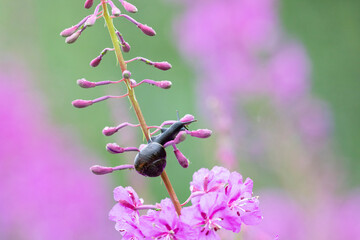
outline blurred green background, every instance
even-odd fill
[[[76,80],[84,77],[90,81],[113,80],[119,79],[121,74],[114,57],[108,54],[97,68],[90,67],[89,63],[103,48],[112,46],[107,31],[101,20],[94,26],[86,30],[75,44],[67,45],[59,34],[64,28],[72,26],[90,12],[83,8],[83,1],[47,1],[43,0],[25,1],[0,1],[0,49],[3,56],[13,56],[25,62],[30,70],[36,85],[46,97],[48,106],[51,111],[51,121],[60,127],[65,128],[80,136],[81,142],[104,160],[101,164],[113,166],[128,161],[119,156],[110,155],[104,148],[106,143],[117,141],[115,137],[105,137],[100,133],[104,126],[112,126],[124,121],[134,122],[135,117],[127,100],[122,100],[128,104],[123,113],[113,119],[109,103],[100,103],[85,109],[75,109],[70,105],[71,101],[78,98],[91,99],[110,93],[124,94],[125,88],[119,85],[115,90],[105,86],[93,89],[81,89],[76,84]],[[310,1],[283,0],[279,6],[285,30],[291,36],[303,43],[312,62],[312,90],[315,95],[328,102],[334,118],[334,131],[336,151],[345,158],[343,164],[349,173],[347,179],[349,188],[358,187],[360,182],[360,149],[358,145],[360,141],[360,93],[360,69],[359,65],[360,47],[360,1],[354,0],[324,0]],[[117,27],[131,46],[131,53],[125,54],[125,58],[141,56],[157,61],[169,61],[173,67],[170,71],[163,72],[138,62],[128,65],[133,78],[138,81],[147,78],[158,80],[171,80],[174,86],[167,91],[147,86],[142,86],[136,89],[136,94],[146,120],[149,125],[156,125],[167,119],[176,119],[176,109],[182,114],[191,113],[199,120],[193,128],[210,128],[205,116],[197,115],[196,93],[193,87],[195,77],[194,70],[181,55],[178,51],[172,28],[174,19],[182,13],[182,7],[172,1],[159,0],[149,1],[132,0],[139,10],[135,16],[137,20],[153,27],[158,32],[155,37],[147,37],[131,24],[125,21],[114,21]],[[177,192],[185,194],[179,196],[181,202],[188,196],[188,184],[194,171],[202,167],[212,167],[215,163],[214,154],[207,149],[215,144],[212,139],[204,140],[190,139],[182,144],[181,149],[192,162],[188,169],[184,170],[175,163],[176,159],[171,157],[167,167],[167,171]],[[159,200],[167,195],[159,179],[148,179],[155,194],[154,200]],[[119,172],[103,178],[114,178],[113,185],[127,185],[126,174]],[[242,168],[242,174],[247,175],[246,166]],[[138,130],[138,145],[142,136]],[[127,143],[120,140],[119,145],[126,146]],[[255,169],[257,163],[248,168]],[[107,198],[111,199],[111,192]]]

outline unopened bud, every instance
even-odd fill
[[[91,8],[93,4],[93,0],[86,0],[84,6],[87,10],[88,9]]]
[[[100,55],[95,58],[90,62],[90,66],[95,67],[97,67],[100,63],[102,59],[102,55]]]
[[[90,16],[86,21],[84,25],[86,26],[90,26],[89,27],[94,25],[96,21],[97,17],[96,14],[94,14]]]
[[[60,34],[62,37],[68,37],[72,35],[78,28],[78,26],[73,26],[69,28],[63,30]]]
[[[123,78],[128,79],[131,77],[131,72],[127,70],[125,70],[124,72],[123,70],[122,76],[123,74]]]
[[[106,150],[111,153],[114,154],[122,153],[125,152],[125,149],[119,146],[115,143],[110,143],[106,145]]]
[[[114,127],[105,127],[102,132],[105,136],[110,136],[117,132],[118,130]]]
[[[156,33],[152,28],[146,25],[142,24],[138,24],[138,28],[145,34],[149,36],[154,36]]]
[[[187,114],[182,118],[179,120],[182,122],[187,122],[194,121],[194,119],[195,119],[193,115]]]
[[[184,141],[185,140],[187,135],[186,132],[182,131],[178,133],[174,140],[174,143],[177,144],[178,144]]]
[[[66,38],[65,42],[69,44],[73,43],[78,39],[81,34],[81,33],[80,29],[79,31],[77,31],[71,35]]]
[[[126,42],[124,42],[121,46],[123,52],[129,52],[130,50],[130,45]]]
[[[131,86],[135,86],[137,83],[134,79],[130,79]]]
[[[199,138],[207,138],[211,136],[212,132],[211,130],[207,129],[199,129],[195,131],[191,131],[189,132],[190,136],[196,137]]]
[[[154,67],[155,67],[161,70],[168,70],[172,68],[172,65],[169,63],[165,61],[163,62],[156,62],[154,63]]]
[[[159,87],[165,89],[169,89],[172,85],[171,81],[166,81],[166,80],[164,81],[159,81],[157,85]]]
[[[79,99],[75,100],[72,103],[73,106],[79,108],[84,108],[93,104],[94,103],[90,100],[86,100]]]
[[[83,88],[92,88],[96,86],[96,83],[85,80],[87,79],[81,78],[83,79],[78,79],[77,82],[78,85]]]
[[[189,160],[181,153],[179,149],[175,149],[177,150],[174,150],[174,153],[179,163],[183,168],[187,168],[189,165]]]
[[[114,170],[110,167],[105,167],[97,165],[95,165],[90,168],[90,169],[94,174],[98,175],[102,175],[106,174],[114,172],[112,171]]]
[[[122,4],[126,11],[130,12],[131,13],[136,13],[138,10],[135,6],[131,4],[126,1],[123,1]]]
[[[112,15],[117,16],[121,15],[121,13],[120,9],[115,6],[112,6]]]

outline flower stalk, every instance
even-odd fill
[[[113,24],[113,21],[108,12],[106,0],[101,0],[102,4],[103,12],[103,16],[105,20],[115,52],[117,60],[120,66],[123,75],[126,70],[127,72],[127,66],[123,57],[119,42],[117,36],[115,28]],[[124,77],[126,86],[128,91],[128,97],[132,105],[135,112],[141,128],[144,135],[147,141],[151,140],[147,125],[135,95],[135,93],[130,81],[130,76],[127,77]],[[169,179],[165,170],[164,170],[161,175],[162,180],[168,192],[172,202],[178,215],[182,214],[181,213],[181,206],[179,201]]]

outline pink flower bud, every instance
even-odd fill
[[[146,25],[142,24],[138,24],[138,28],[145,34],[149,36],[154,36],[156,33],[152,28]]]
[[[95,165],[90,168],[90,169],[93,173],[97,175],[101,175],[111,173],[113,172],[113,169],[110,167],[105,167],[97,165]]]
[[[169,89],[172,85],[171,81],[159,81],[157,85],[159,87],[165,89]]]
[[[186,132],[182,131],[178,133],[174,140],[174,143],[177,144],[178,144],[184,141],[185,140],[187,135],[186,136]]]
[[[96,21],[97,17],[96,14],[94,14],[90,16],[86,21],[84,25],[86,26],[90,26],[89,27],[94,25]]]
[[[79,99],[75,100],[72,103],[73,106],[79,108],[84,108],[93,104],[94,103],[90,100],[86,100]]]
[[[102,59],[102,55],[100,55],[95,58],[90,62],[90,66],[95,67],[97,67],[100,63]]]
[[[87,10],[88,9],[91,8],[93,4],[93,0],[86,0],[84,6]]]
[[[129,52],[130,50],[130,45],[126,42],[124,42],[121,46],[123,52]]]
[[[155,67],[161,70],[165,70],[163,71],[171,69],[172,65],[169,63],[165,61],[163,62],[156,62],[154,63],[154,67]]]
[[[105,127],[102,132],[105,136],[110,136],[117,132],[118,130],[114,127]]]
[[[114,154],[122,153],[125,152],[125,149],[119,146],[115,143],[110,143],[106,145],[106,150],[111,153]]]
[[[135,86],[137,83],[134,79],[130,79],[131,86]]]
[[[96,83],[85,80],[87,79],[81,78],[83,79],[78,79],[77,82],[78,85],[83,88],[92,88],[96,86]]]
[[[128,79],[131,77],[131,72],[127,70],[125,70],[125,72],[124,70],[122,74],[123,78]]]
[[[62,37],[68,37],[72,35],[78,28],[78,26],[73,26],[69,28],[63,30],[60,34]]]
[[[130,12],[131,13],[136,13],[138,10],[135,6],[131,4],[126,1],[123,1],[122,4],[126,11]]]
[[[112,6],[112,15],[117,16],[121,15],[121,13],[120,9],[115,6]]]
[[[74,43],[79,37],[81,35],[81,31],[76,31],[76,32],[66,38],[65,42],[69,44]]]
[[[195,119],[193,115],[187,114],[182,118],[179,120],[182,122],[189,122],[194,120]]]
[[[195,131],[189,131],[190,136],[196,137],[199,138],[207,138],[211,136],[212,132],[211,130],[207,129],[199,129]]]
[[[175,149],[177,150],[174,150],[174,153],[179,163],[183,168],[187,168],[189,165],[189,160],[181,153],[179,149]]]

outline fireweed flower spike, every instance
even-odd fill
[[[102,132],[106,136],[110,136],[116,133],[124,127],[140,127],[147,143],[141,143],[139,147],[122,147],[115,143],[106,144],[106,150],[112,154],[119,154],[132,151],[138,152],[132,164],[127,164],[111,167],[95,165],[90,168],[93,173],[99,175],[106,175],[118,170],[135,169],[139,174],[150,177],[161,176],[170,198],[162,200],[160,204],[152,205],[144,205],[143,201],[131,187],[117,187],[114,191],[114,198],[117,203],[109,213],[109,218],[116,223],[114,228],[122,234],[123,239],[187,239],[219,239],[216,232],[222,228],[235,232],[240,231],[241,224],[256,224],[261,218],[258,206],[259,202],[257,197],[252,197],[252,181],[247,179],[244,183],[239,173],[230,173],[227,169],[220,167],[215,167],[211,170],[201,169],[194,174],[190,187],[191,193],[186,202],[182,206],[179,202],[165,170],[167,153],[166,148],[171,146],[180,165],[187,169],[189,161],[177,146],[186,139],[188,135],[198,138],[209,138],[213,131],[206,129],[200,129],[192,131],[188,129],[190,124],[196,122],[194,116],[188,114],[177,120],[168,120],[157,126],[147,126],[139,105],[136,99],[134,89],[141,84],[145,83],[165,89],[169,89],[173,84],[169,81],[156,81],[148,79],[143,80],[138,83],[131,77],[131,73],[127,68],[128,63],[138,60],[162,70],[169,70],[172,66],[166,61],[154,62],[142,57],[136,57],[125,62],[122,52],[129,52],[130,46],[115,27],[113,21],[116,17],[122,17],[133,23],[147,35],[154,36],[155,32],[152,28],[138,22],[127,15],[122,14],[112,1],[101,0],[92,14],[86,17],[77,24],[61,32],[61,36],[66,37],[66,43],[73,43],[87,27],[94,25],[97,19],[104,18],[114,48],[106,48],[89,64],[93,67],[98,66],[103,56],[109,51],[114,51],[123,76],[120,80],[91,82],[83,78],[76,81],[81,88],[93,88],[99,86],[117,84],[122,82],[126,85],[127,93],[119,96],[105,96],[90,100],[77,99],[72,102],[73,106],[79,108],[84,108],[98,102],[113,98],[121,98],[128,97],[137,117],[138,123],[133,124],[126,122],[120,124],[115,127],[105,127]],[[132,13],[137,12],[137,8],[128,2],[120,0],[125,10]],[[94,1],[87,0],[84,5],[87,9],[92,7]],[[185,207],[181,213],[181,207],[185,205],[191,202],[193,206]],[[139,213],[147,209],[147,213]],[[109,6],[112,10],[109,16]]]

